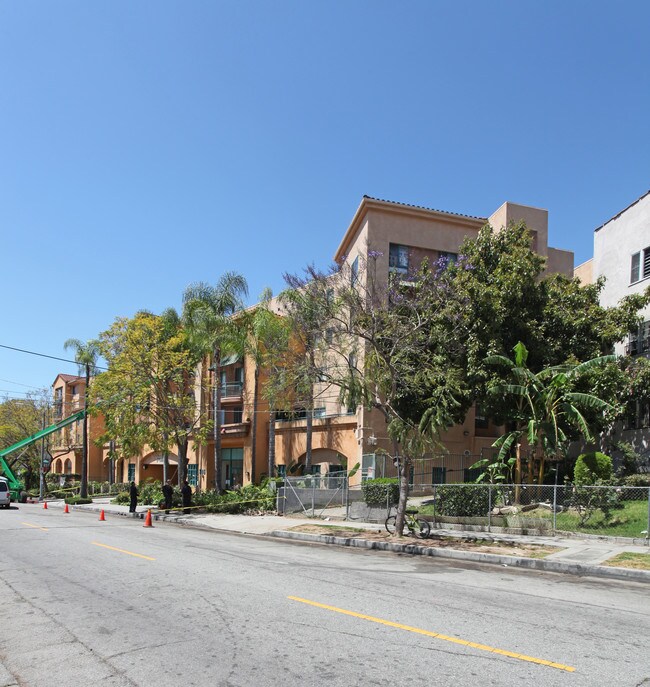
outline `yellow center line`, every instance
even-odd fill
[[[114,551],[115,551],[129,555],[147,560],[153,561],[157,560],[155,558],[136,553],[125,550],[96,542],[91,542],[91,544]]]
[[[35,525],[28,523],[23,522],[22,525],[33,528],[43,531],[47,532],[48,530],[48,528],[46,528]]]
[[[570,672],[574,672],[575,668],[573,667],[489,646],[477,643],[406,625],[351,611],[289,595],[288,599],[310,605],[319,608],[335,612],[403,630],[464,646],[505,656]]]

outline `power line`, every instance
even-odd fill
[[[24,349],[14,347],[6,345],[0,344],[0,348],[3,348],[24,353],[37,356],[56,360],[77,365],[84,364],[73,360],[65,359],[58,357],[40,353]],[[92,365],[96,368],[105,370],[109,369],[99,365]]]

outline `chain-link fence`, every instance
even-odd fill
[[[336,509],[335,516],[348,518],[350,497],[354,499],[362,499],[361,491],[352,492],[348,487],[348,478],[344,475],[322,475],[316,474],[297,477],[285,477],[282,486],[278,489],[277,500],[277,507],[278,513],[287,514],[298,512],[310,517],[319,517],[325,513],[326,509],[331,513]]]
[[[417,506],[420,515],[431,521],[433,527],[540,535],[546,534],[577,533],[643,539],[650,544],[650,487],[511,484],[471,484],[421,484],[419,489],[411,491],[409,495],[409,506]],[[382,522],[395,511],[396,497],[386,492],[386,503],[375,502],[372,507],[366,506],[361,485],[348,488],[348,520]]]

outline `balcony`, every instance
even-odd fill
[[[630,356],[634,356],[638,354],[638,340],[632,339],[625,347],[625,354]]]
[[[221,397],[222,401],[228,402],[233,401],[242,401],[243,383],[241,382],[229,382],[221,385]]]
[[[238,423],[224,424],[221,428],[221,433],[222,437],[243,437],[248,435],[250,428],[250,422],[240,422]]]

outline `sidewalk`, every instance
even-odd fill
[[[527,558],[454,549],[453,544],[440,548],[428,548],[418,545],[418,539],[406,544],[364,539],[357,533],[352,537],[290,531],[300,525],[320,525],[383,533],[383,525],[375,523],[352,522],[274,515],[185,514],[172,512],[168,516],[152,507],[153,520],[240,534],[269,536],[308,542],[416,554],[547,571],[650,582],[650,570],[603,566],[604,562],[616,555],[627,552],[650,555],[650,546],[622,543],[620,538],[596,537],[587,538],[552,536],[532,536],[438,529],[432,530],[431,539],[518,544],[558,547],[562,549],[543,558]],[[139,505],[135,517],[128,512],[128,506],[111,504],[108,498],[95,499],[93,504],[74,506],[72,510],[98,512],[103,509],[106,515],[144,518],[148,507]],[[63,501],[50,501],[47,507],[63,509]]]

